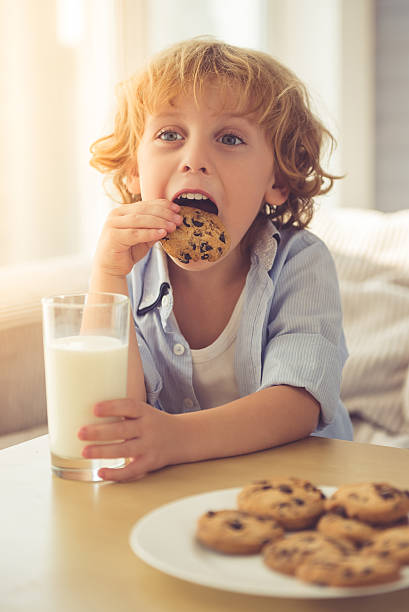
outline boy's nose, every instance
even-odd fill
[[[180,168],[183,173],[195,173],[208,175],[211,171],[211,165],[208,157],[209,153],[207,149],[206,143],[203,138],[196,137],[198,138],[192,138],[185,146],[181,155],[181,164]]]
[[[187,173],[191,172],[193,173],[197,173],[208,174],[208,168],[206,165],[194,164],[193,163],[189,161],[190,162],[184,162],[182,165],[182,172]]]

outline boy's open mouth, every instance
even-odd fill
[[[175,197],[173,201],[181,206],[188,206],[200,209],[206,212],[218,215],[218,209],[216,205],[213,201],[203,194],[199,193],[188,192],[184,192]]]

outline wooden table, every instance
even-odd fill
[[[331,485],[368,480],[388,481],[399,486],[409,487],[409,450],[315,438],[310,438],[274,449],[245,456],[170,467],[149,475],[139,482],[122,484],[93,484],[63,480],[51,475],[49,461],[47,436],[43,436],[0,452],[0,611],[5,612],[25,611],[36,612],[186,612],[210,611],[215,612],[312,611],[374,611],[407,612],[409,608],[409,589],[377,596],[339,600],[297,600],[244,595],[200,586],[171,577],[150,567],[134,555],[128,543],[131,526],[145,513],[158,506],[181,497],[212,490],[240,486],[254,479],[276,474],[291,474],[307,478],[320,485]]]

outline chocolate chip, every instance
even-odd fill
[[[375,484],[374,487],[378,495],[383,499],[391,499],[395,497],[401,493],[397,489],[386,484]]]
[[[282,549],[278,551],[278,556],[281,557],[288,557],[292,555],[292,551],[287,549]],[[297,552],[297,549],[296,550]]]
[[[207,514],[208,517],[212,517],[216,515],[217,514],[213,511],[208,511]]]
[[[223,233],[221,234],[220,234],[219,238],[221,242],[225,243],[226,242],[224,233]]]
[[[187,227],[191,227],[191,226],[187,221],[186,217],[183,217],[183,224]]]
[[[338,505],[331,509],[331,512],[339,516],[346,518],[347,516],[346,510],[344,506]]]
[[[304,500],[303,500],[299,498],[294,498],[294,500],[295,504],[300,506],[305,504]]]
[[[201,255],[201,259],[204,260],[208,260],[209,258],[209,254],[205,253],[206,254]]]
[[[290,487],[286,485],[281,485],[280,484],[279,489],[281,492],[291,494],[293,491],[294,490]]]
[[[391,492],[381,492],[379,494],[381,498],[386,500],[389,499],[393,499],[395,497],[395,493]]]
[[[192,222],[194,226],[199,227],[203,227],[204,223],[195,219],[192,219]]]
[[[365,575],[369,575],[373,573],[373,569],[370,567],[366,567],[360,572]]]
[[[263,485],[263,486],[259,488],[262,490],[268,490],[274,488],[270,485]]]
[[[354,576],[354,572],[350,569],[348,568],[346,569],[345,569],[343,573],[344,577],[348,578],[352,578]]]
[[[239,530],[243,529],[243,525],[238,519],[231,521],[228,523],[229,527],[235,530]]]
[[[191,257],[189,253],[183,253],[179,259],[182,263],[184,263],[188,264],[191,259]]]
[[[205,252],[213,250],[213,247],[207,242],[201,242],[200,247],[200,252]]]

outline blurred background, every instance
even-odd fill
[[[89,166],[89,146],[94,140],[110,131],[113,121],[115,84],[136,70],[150,55],[173,42],[201,34],[212,34],[228,42],[267,51],[292,68],[309,86],[315,110],[335,134],[338,146],[330,166],[333,171],[347,174],[326,199],[329,206],[372,208],[389,211],[407,208],[409,187],[409,3],[405,0],[0,0],[0,215],[0,268],[32,262],[92,253],[109,204],[102,188],[102,177]]]

